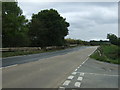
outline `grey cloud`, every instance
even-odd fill
[[[83,39],[85,40],[89,40],[93,38],[99,39],[100,38],[105,39],[107,32],[111,32],[117,34],[117,30],[119,30],[115,27],[117,27],[118,12],[117,7],[118,9],[117,1],[116,3],[110,2],[96,3],[92,2],[88,3],[89,2],[84,3],[80,2],[47,2],[42,3],[28,2],[20,2],[19,4],[27,18],[31,19],[30,18],[33,13],[37,13],[42,10],[44,9],[48,9],[52,8],[57,10],[60,14],[62,16],[70,23],[69,31],[69,35],[66,37],[77,38]],[[105,31],[106,29],[106,33]]]

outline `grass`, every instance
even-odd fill
[[[104,46],[99,46],[101,47],[97,49],[97,51],[93,53],[90,57],[95,59],[98,60],[102,61],[116,64],[120,64],[119,59],[120,61],[120,55],[119,50],[120,52],[120,47],[119,47],[115,45],[102,45]]]

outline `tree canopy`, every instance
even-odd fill
[[[118,37],[114,34],[107,34],[107,40],[108,38],[111,43],[112,44],[120,46],[120,38]]]
[[[2,35],[3,47],[15,47],[24,46],[28,46],[29,42],[29,39],[27,34],[28,30],[27,26],[26,28],[27,20],[24,18],[26,17],[22,15],[22,10],[18,7],[18,3],[16,2],[2,2]]]
[[[65,41],[64,38],[68,33],[68,28],[66,27],[69,27],[69,23],[65,21],[67,20],[61,16],[60,15],[56,10],[52,9],[48,10],[43,10],[37,14],[33,14],[32,17],[31,22],[29,24],[29,32],[30,38],[32,42],[32,46],[39,46],[43,47],[48,46],[55,46],[64,45]]]

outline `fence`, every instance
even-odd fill
[[[31,51],[42,50],[42,48],[40,47],[11,47],[9,48],[0,48],[0,52],[6,52],[19,51]],[[52,46],[46,47],[43,49],[48,50],[61,49],[63,49],[69,47],[74,47],[78,45],[76,44],[71,44],[73,45],[65,46]]]

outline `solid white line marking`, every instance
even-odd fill
[[[84,73],[80,73],[80,76],[84,76]]]
[[[74,76],[69,76],[68,79],[70,79],[70,80],[74,78]]]
[[[74,72],[71,74],[76,75],[77,72]]]
[[[90,56],[96,51],[98,47],[92,52],[92,53],[87,56]]]
[[[88,58],[81,64],[83,65],[89,58]]]
[[[77,69],[74,70],[77,71]]]
[[[65,90],[65,87],[59,87],[59,89],[57,90]]]
[[[65,86],[69,85],[69,84],[71,81],[70,80],[66,80],[63,84]]]
[[[13,65],[4,67],[2,67],[2,69],[5,68],[14,67],[18,65],[19,64],[17,64]]]
[[[80,87],[81,83],[80,82],[76,82],[75,85],[75,87]]]
[[[77,81],[78,79],[78,81],[82,81],[83,77],[78,77]]]

